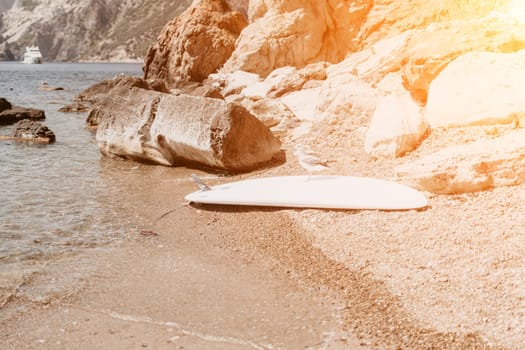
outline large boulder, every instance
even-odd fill
[[[232,56],[224,66],[223,71],[228,72],[240,70],[256,73],[264,77],[277,68],[289,65],[296,67],[302,67],[313,61],[318,61],[326,58],[323,48],[323,36],[327,29],[327,25],[323,17],[319,17],[317,4],[300,6],[283,12],[269,12],[263,17],[250,24],[241,34]]]
[[[274,137],[268,128],[240,105],[226,102],[222,100],[197,96],[164,94],[147,90],[123,88],[116,90],[95,108],[102,116],[96,136],[101,152],[106,155],[172,166],[187,164],[226,170],[234,172],[250,170],[273,159],[280,151],[280,141]]]
[[[223,71],[228,72],[239,70],[244,70],[255,73],[265,77],[275,69],[286,66],[301,68],[311,63],[320,62],[337,62],[343,59],[347,53],[352,51],[360,26],[367,19],[367,14],[371,7],[371,3],[360,6],[355,6],[351,3],[341,1],[287,0],[254,0],[249,2],[248,16],[250,24],[243,31],[240,36],[231,58],[225,63]]]
[[[525,49],[516,53],[500,53],[478,52],[468,53],[458,58],[447,66],[430,85],[425,117],[433,128],[473,125],[487,125],[497,123],[508,123],[525,117],[525,100],[522,95],[525,90]]]
[[[182,14],[166,25],[159,37],[156,44],[149,49],[145,59],[144,68],[144,77],[148,79],[153,78],[165,80],[169,87],[174,87],[181,81],[190,80],[200,82],[207,78],[212,73],[216,72],[230,56],[235,47],[235,43],[241,31],[247,24],[246,18],[240,13],[232,10],[225,0],[202,0],[196,1]]]
[[[419,31],[410,38],[405,54],[405,61],[402,69],[406,88],[410,91],[413,97],[424,104],[427,100],[427,95],[430,84],[449,63],[458,57],[468,52],[475,51],[504,52],[514,52],[525,48],[525,23],[521,22],[505,21],[490,16],[480,20],[446,22],[429,26],[424,30]]]
[[[126,87],[130,89],[135,87],[146,90],[152,90],[162,92],[169,92],[163,81],[154,79],[147,80],[142,78],[123,75],[119,75],[111,79],[101,81],[92,85],[78,94],[75,98],[76,101],[83,102],[90,102],[95,103],[105,98],[110,92],[114,88]]]
[[[10,125],[24,119],[35,120],[45,120],[45,112],[42,110],[17,106],[12,106],[5,98],[0,98],[0,125]]]
[[[522,184],[525,180],[525,130],[518,130],[513,133],[494,139],[483,139],[467,145],[452,146],[414,161],[398,166],[395,171],[398,177],[413,184],[418,189],[441,194],[452,194],[481,191],[497,187]]]
[[[124,76],[119,76],[112,79],[99,82],[93,85],[79,94],[76,98],[77,101],[87,101],[92,103],[96,103],[103,100],[109,96],[122,89],[131,89],[135,88],[145,90],[166,93],[170,92],[176,95],[185,94],[222,99],[222,95],[218,89],[208,84],[206,85],[195,82],[187,82],[179,84],[177,89],[168,90],[163,81],[158,79],[150,79],[148,80],[136,77]],[[99,108],[92,108],[89,112],[86,122],[88,128],[93,130],[97,128],[104,115]],[[69,107],[76,108],[72,105],[70,106],[65,106],[63,111],[68,111]]]

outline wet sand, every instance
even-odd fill
[[[279,233],[294,230],[288,218],[278,211],[220,207],[208,208],[193,207],[182,201],[183,195],[196,189],[193,183],[178,180],[181,171],[173,171],[177,175],[172,181],[166,178],[173,170],[161,168],[153,171],[163,180],[144,185],[151,173],[151,169],[134,179],[140,182],[127,188],[140,189],[133,193],[142,224],[120,244],[90,251],[78,256],[66,256],[52,264],[36,278],[25,282],[2,311],[0,337],[3,349],[66,349],[128,349],[132,348],[175,349],[335,349],[359,346],[359,342],[343,330],[344,306],[334,293],[304,281],[291,266],[283,265],[276,254],[268,254],[275,244],[265,232]],[[76,271],[83,272],[63,283],[63,290],[51,292],[41,284],[53,283],[52,276],[72,275]]]

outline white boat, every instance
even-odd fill
[[[24,55],[24,61],[22,62],[29,64],[41,64],[42,62],[42,56],[40,51],[38,47],[37,46],[33,46],[31,47],[26,47],[26,51]]]

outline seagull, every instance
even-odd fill
[[[304,145],[300,144],[295,146],[295,150],[294,154],[298,159],[299,163],[304,169],[308,171],[309,178],[313,172],[323,170],[329,168],[327,161],[323,161],[318,157],[311,151],[306,149]]]
[[[193,180],[197,185],[201,191],[210,191],[211,189],[202,179],[195,174],[191,174],[191,177]]]

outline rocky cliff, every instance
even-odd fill
[[[253,0],[249,1],[203,0],[194,2],[188,10],[164,28],[156,44],[150,48],[144,66],[145,78],[163,79],[171,89],[195,80],[219,88],[226,101],[239,103],[286,135],[284,141],[310,143],[318,148],[331,149],[331,155],[344,144],[353,146],[340,150],[341,164],[351,153],[351,158],[377,162],[375,170],[397,175],[422,189],[442,193],[478,191],[502,185],[519,184],[525,181],[521,165],[525,160],[520,143],[511,141],[523,137],[524,109],[516,91],[523,91],[522,66],[525,43],[525,4],[516,0],[485,1],[367,0]],[[502,150],[488,156],[483,149]]]
[[[155,40],[162,26],[189,6],[191,0],[168,1],[164,0],[148,0],[144,1],[128,0],[9,0],[0,2],[0,58],[21,60],[26,45],[39,45],[45,61],[107,60],[122,61],[143,58],[147,49]]]

